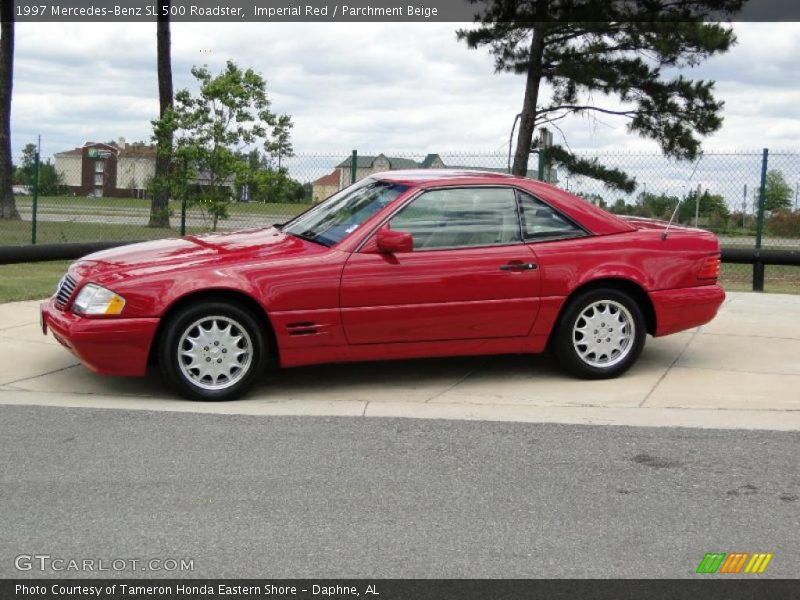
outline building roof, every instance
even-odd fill
[[[118,152],[118,157],[131,158],[145,158],[155,160],[156,156],[156,147],[152,145],[140,144],[128,144]]]
[[[79,156],[83,154],[83,147],[78,147],[80,148],[76,148],[69,150],[55,153],[55,156],[69,156],[74,155]]]
[[[55,153],[56,156],[82,155],[85,148],[103,148],[111,151],[118,152],[119,150],[116,144],[110,144],[94,142],[86,142],[83,146],[74,148],[63,152]]]
[[[338,186],[340,182],[339,177],[339,173],[335,170],[329,174],[319,178],[313,182],[313,185],[324,186]]]
[[[134,158],[138,157],[152,159],[156,159],[156,148],[152,145],[137,143],[127,144],[121,149],[117,143],[109,143],[87,142],[82,146],[61,152],[55,153],[55,156],[82,156],[86,148],[103,148],[113,152],[119,157]]]
[[[389,161],[390,169],[415,169],[420,167],[420,164],[413,160],[408,158],[390,157],[383,154],[377,155],[358,155],[356,163],[357,168],[371,168],[378,158],[384,158]],[[337,165],[337,168],[351,168],[351,158],[349,157]]]
[[[419,166],[422,168],[431,168],[434,162],[438,159],[444,166],[444,162],[438,154],[432,153],[428,153]]]

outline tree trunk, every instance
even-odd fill
[[[12,161],[10,132],[11,128],[10,123],[13,80],[14,40],[14,2],[3,0],[0,16],[1,23],[0,28],[0,220],[19,220],[20,216],[16,208],[12,184]]]
[[[518,176],[527,176],[528,164],[534,132],[537,106],[540,85],[542,74],[542,59],[545,42],[544,27],[538,23],[534,29],[531,43],[530,58],[526,80],[526,87],[515,154],[511,173]]]
[[[159,5],[159,14],[157,18],[157,62],[160,108],[160,115],[161,119],[173,106],[173,87],[171,57],[170,20],[169,15],[162,15],[165,7],[168,13],[171,4],[170,0],[160,0]],[[164,185],[157,185],[152,199],[149,223],[149,227],[169,228],[169,218],[169,189]],[[158,181],[164,181],[170,173],[172,158],[172,132],[165,136],[160,136],[157,145],[157,151],[155,169],[155,176]]]

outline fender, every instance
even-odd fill
[[[126,298],[126,312],[128,317],[162,317],[170,307],[183,298],[194,293],[215,290],[222,290],[245,294],[254,300],[266,310],[262,296],[250,281],[235,269],[225,268],[212,270],[204,268],[195,270],[173,272],[171,279],[155,276],[137,279],[129,283],[124,281],[113,286],[113,290]]]

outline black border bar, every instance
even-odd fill
[[[477,14],[486,8],[484,1],[456,0],[170,0],[169,18],[175,22],[472,22]],[[796,0],[744,0],[741,10],[732,14],[723,9],[708,9],[707,4],[698,9],[694,0],[671,0],[670,9],[659,13],[647,12],[641,8],[647,4],[639,0],[607,0],[603,2],[585,0],[583,10],[570,12],[568,20],[555,12],[537,13],[536,21],[569,21],[701,21],[788,22],[800,21],[800,3]],[[163,11],[163,0],[15,0],[15,20],[19,22],[142,22],[155,21]],[[720,7],[726,6],[725,0],[719,0]]]
[[[5,600],[76,600],[80,599],[113,600],[347,600],[524,600],[553,599],[676,600],[686,598],[710,600],[764,600],[779,600],[797,598],[798,580],[761,579],[745,576],[722,578],[715,576],[699,576],[694,579],[668,580],[545,580],[419,580],[397,579],[283,580],[255,579],[230,580],[196,579],[151,579],[147,580],[101,579],[28,579],[0,580],[0,596]],[[171,593],[155,593],[131,594],[123,585],[171,589]],[[44,593],[21,593],[19,586],[42,588]],[[199,593],[178,594],[179,585],[198,589]],[[259,594],[239,592],[235,590],[255,587],[261,590]],[[281,589],[295,588],[296,593],[281,593]],[[85,587],[86,593],[67,593]],[[229,593],[220,593],[220,586],[224,586]],[[354,589],[357,593],[342,590]]]

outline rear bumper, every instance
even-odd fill
[[[725,299],[725,291],[718,285],[709,285],[694,287],[651,292],[650,296],[654,305],[656,320],[656,337],[666,335],[706,324],[714,318]]]
[[[54,301],[51,299],[41,304],[41,323],[44,334],[50,329],[56,339],[76,356],[89,369],[101,374],[119,376],[141,376],[145,374],[150,346],[158,324],[158,318],[141,318],[131,319],[117,318],[95,319],[83,317],[57,309],[54,305]]]

